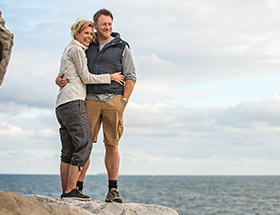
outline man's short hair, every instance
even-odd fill
[[[101,15],[110,16],[112,19],[113,21],[113,16],[112,12],[106,9],[101,9],[95,13],[93,17],[93,20],[96,24],[98,19]]]

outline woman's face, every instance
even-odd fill
[[[81,43],[82,44],[86,46],[90,46],[89,45],[93,38],[93,27],[89,26],[85,28],[82,32],[78,33],[75,35],[75,39]]]

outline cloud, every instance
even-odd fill
[[[38,132],[40,137],[44,138],[53,137],[57,136],[57,131],[54,131],[54,130],[50,128],[48,128],[44,129],[39,130],[39,132]]]
[[[125,159],[122,163],[121,173],[130,172],[136,175],[164,175],[168,168],[171,175],[232,175],[233,173],[239,175],[256,175],[260,174],[260,169],[262,174],[274,175],[278,167],[279,159],[271,160],[264,159],[258,158],[248,158],[242,157],[238,158],[234,157],[224,157],[214,156],[210,158],[192,158],[188,157],[182,158],[172,158],[168,156],[160,155],[150,155],[141,153],[135,154],[125,154]],[[142,170],[141,166],[146,166],[145,171]]]
[[[209,95],[209,92],[201,90],[188,90],[184,89],[184,85],[188,82],[188,75],[181,72],[184,68],[181,68],[173,62],[164,60],[154,54],[147,56],[140,56],[135,59],[136,67],[138,72],[137,76],[138,80],[136,84],[134,93],[133,97],[139,102],[143,103],[157,100],[159,102],[170,100],[182,100],[194,97],[204,97]],[[138,94],[145,95],[147,96],[138,96]]]
[[[173,76],[179,76],[188,83],[193,82],[202,82],[212,80],[251,76],[258,74],[278,73],[278,65],[274,65],[279,57],[278,45],[279,41],[279,29],[274,27],[279,20],[279,16],[275,13],[271,11],[271,7],[264,1],[260,1],[252,6],[249,1],[231,4],[214,1],[177,1],[176,4],[167,2],[156,10],[151,6],[151,10],[146,10],[140,19],[131,12],[120,14],[119,22],[127,23],[120,29],[131,43],[132,51],[140,56],[149,56],[156,54],[158,58],[176,65],[176,68],[173,67]],[[145,7],[145,1],[140,3],[134,3],[130,7],[140,8]],[[139,71],[148,78],[151,74],[151,69],[147,71],[138,68]],[[158,2],[153,0],[149,5],[153,5]],[[129,20],[125,19],[125,15],[131,17]],[[243,4],[250,5],[246,8]]]
[[[275,127],[280,128],[279,120],[280,112],[280,101],[279,96],[277,93],[272,99],[268,100],[250,100],[244,101],[235,107],[232,107],[218,113],[215,118],[217,123],[243,127],[252,126],[259,127],[261,122],[262,128],[267,127]]]
[[[50,109],[38,108],[30,107],[26,105],[18,105],[15,103],[0,103],[0,132],[1,140],[0,149],[3,151],[11,151],[16,150],[23,151],[27,150],[29,154],[30,153],[35,150],[43,151],[52,150],[57,151],[60,145],[58,133],[58,124],[55,118],[54,114],[54,110]]]
[[[277,171],[279,144],[279,85],[277,81],[279,77],[280,42],[279,15],[280,3],[274,0],[222,1],[208,1],[204,0],[163,2],[158,0],[129,1],[125,0],[115,1],[110,0],[94,2],[88,0],[82,4],[72,1],[68,2],[51,0],[49,6],[36,1],[0,1],[2,14],[6,21],[6,27],[16,36],[8,71],[0,91],[0,126],[2,167],[0,172],[42,172],[41,165],[48,166],[47,172],[58,172],[60,144],[58,132],[58,124],[55,117],[55,103],[58,87],[53,83],[59,69],[60,58],[65,47],[70,40],[70,27],[78,18],[91,19],[94,12],[103,7],[113,10],[114,18],[114,30],[120,32],[124,40],[129,42],[136,64],[138,81],[125,112],[125,132],[120,145],[123,160],[122,173],[160,174],[233,174],[260,173],[269,174]],[[103,158],[103,144],[99,144],[93,157],[97,159],[92,171],[104,169]],[[12,165],[12,159],[17,161]],[[19,158],[25,159],[23,163]]]
[[[189,108],[162,103],[139,105],[132,103],[128,105],[125,115],[126,129],[124,141],[129,143],[128,148],[139,153],[147,153],[153,156],[159,155],[166,156],[172,159],[181,158],[204,159],[208,159],[219,156],[224,159],[245,157],[254,159],[258,158],[269,159],[277,159],[278,155],[275,152],[279,150],[278,144],[279,134],[279,109],[280,105],[278,96],[277,96],[268,101],[264,100],[256,101],[245,101],[233,107],[195,108]]]
[[[0,122],[0,135],[2,138],[5,137],[15,138],[19,139],[26,138],[34,136],[34,132],[33,131],[29,129],[30,130],[25,130],[22,128],[12,125],[8,124],[4,122]]]
[[[55,105],[56,95],[58,91],[58,88],[55,84],[55,79],[58,73],[59,69],[59,61],[60,57],[57,56],[54,58],[52,53],[47,51],[43,52],[39,50],[29,49],[25,49],[23,50],[14,50],[12,56],[10,63],[9,69],[5,77],[5,79],[1,88],[0,94],[3,102],[11,102],[26,105],[42,107],[51,107]]]

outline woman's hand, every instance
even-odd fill
[[[114,81],[122,85],[123,85],[124,80],[124,76],[120,74],[122,73],[120,72],[115,72],[117,73],[110,74],[111,81]]]

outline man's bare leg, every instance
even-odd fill
[[[106,150],[105,159],[105,164],[107,171],[108,176],[108,180],[109,186],[108,185],[109,190],[105,200],[107,202],[117,202],[121,203],[123,202],[121,198],[117,189],[117,184],[119,169],[120,158],[118,150],[118,145],[113,146],[106,144],[105,145]]]
[[[110,180],[118,180],[119,167],[120,159],[119,153],[118,150],[118,145],[113,146],[105,143],[106,154],[105,155],[105,164],[107,171],[109,181]]]

